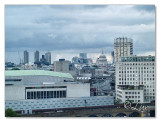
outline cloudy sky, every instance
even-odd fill
[[[19,59],[23,57],[23,51],[27,49],[30,53],[30,62],[34,61],[33,57],[33,53],[37,50],[39,50],[41,55],[48,51],[52,51],[52,61],[57,60],[60,58],[65,58],[69,60],[74,56],[78,56],[78,52],[87,52],[89,57],[96,59],[103,49],[109,61],[111,60],[110,56],[110,52],[114,50],[114,38],[119,37],[127,37],[133,39],[133,46],[134,54],[139,55],[149,55],[147,54],[155,55],[155,6],[151,5],[90,5],[41,5],[43,6],[37,5],[32,6],[30,5],[17,5],[19,6],[11,5],[6,5],[5,8],[5,57],[7,61],[11,61],[15,63],[19,63]]]

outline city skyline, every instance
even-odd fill
[[[118,37],[127,37],[133,39],[134,48],[133,46],[134,55],[155,55],[155,5],[97,5],[53,5],[49,6],[45,5],[41,6],[29,6],[24,6],[6,5],[5,8],[5,55],[7,61],[11,61],[15,63],[19,63],[19,57],[18,52],[22,52],[26,50],[33,53],[37,50],[41,52],[53,52],[53,57],[51,61],[57,60],[58,56],[70,60],[72,56],[77,56],[81,52],[85,52],[95,58],[101,53],[101,50],[104,50],[107,55],[108,59],[110,54],[114,49],[114,39]],[[30,61],[33,62],[35,57],[30,54]]]

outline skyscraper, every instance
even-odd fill
[[[36,51],[34,54],[34,63],[38,63],[39,61],[39,51]]]
[[[29,54],[26,49],[24,52],[24,64],[30,63],[29,62]]]
[[[114,63],[118,62],[120,57],[123,56],[129,56],[133,54],[133,40],[130,38],[123,38],[125,37],[122,38],[118,37],[120,38],[116,38],[114,41]]]
[[[79,56],[79,58],[86,59],[87,59],[87,53],[80,53]]]
[[[51,64],[51,52],[47,52],[46,54],[45,52],[45,58],[47,63]]]

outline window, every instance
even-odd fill
[[[63,91],[63,97],[66,97],[66,91]]]
[[[27,99],[30,99],[30,92],[27,92]]]
[[[62,91],[60,91],[60,98],[64,97],[62,95]]]
[[[30,91],[32,92],[27,92],[27,99],[39,99],[54,98],[61,98],[66,97],[66,91],[32,91],[34,92]]]
[[[33,92],[31,92],[31,99],[33,99]]]
[[[56,91],[54,91],[54,98],[56,98],[57,94],[56,95]]]
[[[37,92],[34,91],[34,98],[32,99],[37,99]]]
[[[44,99],[44,92],[42,90],[40,93],[40,99]]]
[[[38,91],[37,94],[37,98],[40,99],[40,91]]]
[[[47,98],[47,91],[44,91],[44,99]]]
[[[58,94],[61,92],[57,91],[57,97],[58,99],[60,95]]]

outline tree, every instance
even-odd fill
[[[118,100],[114,100],[114,105],[121,104],[121,100],[117,99]]]
[[[99,66],[96,65],[91,66],[97,68]]]
[[[12,68],[12,70],[21,70],[18,68]]]
[[[9,108],[5,110],[5,117],[20,117],[20,115],[18,114],[10,108]]]

